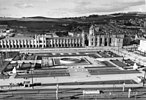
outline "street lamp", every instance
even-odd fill
[[[57,78],[56,91],[56,100],[60,99],[59,98],[59,89],[58,78]]]
[[[31,71],[32,81],[32,87],[34,90],[33,81],[33,73],[34,69],[31,68],[30,71]]]
[[[56,100],[58,100],[59,99],[58,94],[59,89],[59,85],[57,83],[56,88]]]

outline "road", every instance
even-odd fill
[[[131,98],[128,98],[128,88],[125,88],[125,92],[121,91],[121,88],[114,88],[98,89],[99,90],[101,90],[105,93],[99,94],[83,95],[83,90],[97,90],[97,89],[92,89],[88,88],[82,89],[78,88],[72,89],[73,88],[67,89],[58,89],[58,96],[59,100],[96,100],[94,99],[101,100],[114,100],[112,99],[121,100],[145,100],[146,98],[146,94],[145,96],[146,91],[146,87],[142,88],[140,88],[132,89],[131,96]],[[20,90],[6,91],[0,92],[0,100],[55,100],[56,98],[56,89],[30,89],[26,90]]]

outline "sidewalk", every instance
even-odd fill
[[[59,83],[74,82],[84,82],[99,81],[104,81],[119,80],[133,80],[137,79],[137,76],[141,76],[144,74],[140,73],[136,73],[132,74],[118,74],[110,75],[112,74],[108,75],[96,75],[84,76],[84,75],[87,75],[87,74],[83,74],[83,75],[83,76],[79,76],[75,77],[70,76],[60,77],[45,77],[37,78],[33,78],[33,83],[40,83],[44,84],[51,83]],[[25,81],[30,81],[31,84],[32,82],[32,78],[27,79],[19,78],[14,78],[10,79],[0,79],[0,84],[1,86],[5,85],[9,85],[11,83],[15,84],[23,82],[22,83]]]
[[[111,84],[109,85],[59,85],[59,89],[77,89],[75,88],[88,89],[88,88],[92,89],[90,88],[94,89],[98,89],[99,87],[99,89],[103,88],[107,89],[105,88],[116,88],[114,89],[119,88],[121,88],[121,92],[123,88],[123,84]],[[22,87],[17,86],[19,87],[14,86],[16,87],[11,86],[7,87],[1,87],[0,90],[20,90],[18,89],[22,90],[23,88],[23,90],[34,89],[39,89],[43,90],[48,89],[56,89],[56,85],[52,86],[40,86],[28,87],[20,86]],[[142,84],[126,84],[125,87],[126,88],[138,87],[142,87]]]

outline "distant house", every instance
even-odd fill
[[[6,32],[6,30],[8,27],[8,25],[0,25],[0,33],[3,33],[5,30]]]
[[[141,39],[140,42],[140,46],[139,44],[138,50],[142,52],[146,52],[146,39]]]

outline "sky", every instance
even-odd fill
[[[0,0],[0,17],[18,17],[16,18],[25,17],[40,16],[56,18],[65,17],[74,17],[83,16],[87,16],[91,14],[107,14],[123,12],[146,12],[146,3],[145,5],[146,0]]]

